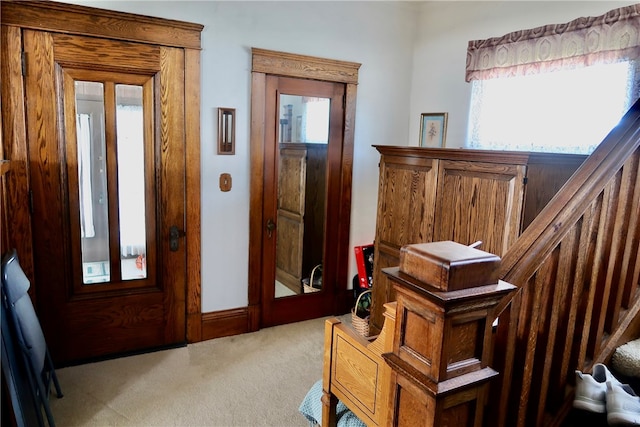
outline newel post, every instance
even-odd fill
[[[404,246],[400,254],[400,267],[383,269],[392,282],[397,295],[397,310],[393,352],[382,355],[392,369],[390,409],[388,423],[395,426],[435,426],[478,427],[482,425],[483,409],[489,380],[499,373],[487,366],[490,353],[492,311],[502,297],[514,290],[514,286],[497,280],[497,270],[500,260],[498,256],[453,242],[445,241]]]

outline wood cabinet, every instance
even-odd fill
[[[385,268],[399,265],[399,252],[402,245],[449,240],[467,245],[482,240],[481,250],[502,256],[584,160],[587,156],[540,153],[489,151],[458,149],[432,149],[411,147],[375,146],[381,155],[374,262],[373,299],[371,321],[371,328],[374,333],[381,329],[383,321],[383,304],[396,299],[390,282],[380,271]]]

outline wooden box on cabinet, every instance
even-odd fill
[[[396,299],[389,279],[381,273],[382,268],[399,266],[400,247],[410,244],[449,240],[464,244],[482,241],[481,250],[502,256],[581,164],[587,156],[543,153],[514,152],[456,149],[434,149],[413,147],[375,146],[381,155],[375,245],[371,325],[372,333],[379,331],[383,322],[383,304]]]

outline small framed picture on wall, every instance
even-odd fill
[[[441,148],[445,146],[448,113],[421,113],[420,138],[420,147]]]

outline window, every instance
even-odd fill
[[[637,73],[633,61],[621,62],[539,74],[473,81],[467,145],[471,148],[575,153],[590,154],[618,122],[636,98]]]
[[[467,145],[472,148],[576,153],[589,154],[594,150],[638,98],[640,83],[640,4],[612,10],[601,16],[580,18],[564,24],[553,24],[532,29],[513,32],[497,38],[470,41],[467,52],[466,81],[472,83],[472,91]]]

